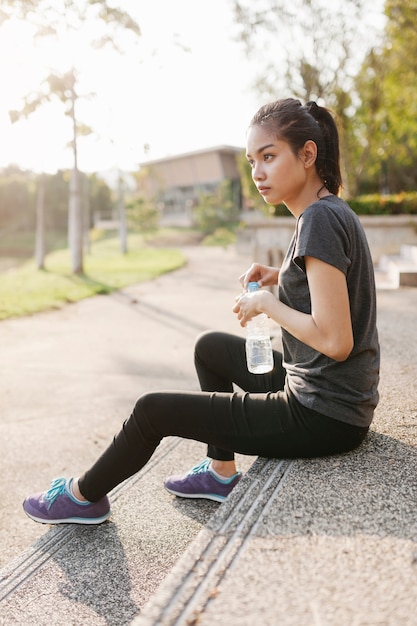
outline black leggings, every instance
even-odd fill
[[[141,395],[132,413],[107,449],[92,467],[79,479],[80,492],[90,501],[95,502],[120,483],[140,470],[150,458],[163,437],[176,436],[208,443],[208,457],[220,460],[233,460],[236,453],[273,458],[313,457],[346,452],[358,446],[365,437],[368,429],[353,426],[303,407],[294,397],[285,390],[285,371],[282,365],[282,354],[274,351],[274,369],[270,373],[262,375],[250,374],[247,369],[244,338],[220,332],[206,332],[198,338],[195,349],[195,364],[202,392],[154,392]]]

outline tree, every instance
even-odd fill
[[[331,108],[337,119],[340,133],[342,160],[345,180],[351,170],[349,158],[350,154],[348,141],[351,131],[352,113],[356,104],[352,92],[354,78],[367,51],[377,37],[372,31],[372,9],[368,0],[346,0],[330,4],[327,0],[261,0],[255,3],[250,0],[234,0],[235,15],[239,28],[238,37],[245,46],[248,56],[261,69],[255,87],[263,97],[273,99],[278,97],[295,96],[303,101],[316,100]],[[353,181],[347,177],[345,189],[346,194]]]
[[[122,52],[120,33],[130,32],[135,38],[140,37],[140,30],[138,25],[127,12],[113,6],[105,0],[81,0],[77,2],[73,0],[9,0],[2,4],[0,17],[3,21],[12,17],[28,20],[33,24],[35,41],[42,39],[56,39],[68,48],[67,68],[48,73],[38,93],[26,95],[22,110],[11,112],[11,121],[16,121],[31,114],[46,103],[56,98],[63,103],[65,114],[71,119],[72,137],[73,165],[70,184],[68,220],[68,237],[71,254],[71,264],[73,273],[83,273],[83,226],[80,177],[78,166],[78,135],[89,133],[91,129],[81,125],[77,116],[77,103],[81,96],[78,92],[78,71],[81,67],[77,68],[73,56],[81,37],[88,37],[92,48],[98,51],[110,45],[116,52]],[[93,35],[98,32],[104,33],[99,37]]]
[[[35,203],[34,180],[32,173],[23,171],[16,166],[10,166],[0,171],[0,222],[2,234],[14,232],[19,230],[24,231],[33,230],[34,224],[33,216]]]
[[[159,212],[153,202],[146,200],[143,196],[137,195],[130,199],[126,204],[127,219],[131,228],[142,233],[150,233],[157,230],[160,216]]]
[[[193,208],[193,217],[198,227],[206,234],[212,233],[218,228],[229,226],[235,226],[238,221],[238,207],[235,199],[234,184],[232,180],[225,179],[213,193],[202,193],[199,198],[197,206]]]
[[[38,182],[36,202],[36,225],[35,248],[35,260],[38,269],[44,269],[45,255],[46,255],[45,240],[45,177],[43,173],[38,178]]]
[[[417,45],[415,34],[417,27],[417,0],[387,0],[385,10],[387,19],[383,46],[367,57],[357,77],[356,88],[360,96],[361,104],[357,111],[355,131],[361,146],[361,155],[357,162],[357,166],[361,171],[365,160],[367,164],[367,172],[361,187],[368,191],[395,192],[415,189],[417,185],[417,175],[415,167],[417,148],[417,106],[415,96],[417,85]]]

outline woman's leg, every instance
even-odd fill
[[[150,458],[164,436],[178,436],[211,444],[222,450],[272,458],[284,458],[326,455],[350,450],[360,444],[368,429],[358,429],[306,409],[284,392],[262,394],[202,392],[148,393],[139,399],[132,414],[112,443],[91,469],[86,472],[79,482],[80,491],[91,503],[99,500],[115,486],[141,469]]]
[[[367,429],[356,428],[302,407],[292,396],[283,391],[271,391],[285,381],[278,353],[279,366],[270,374],[259,376],[251,375],[244,370],[244,340],[216,334],[217,338],[206,336],[196,351],[197,370],[203,386],[218,386],[218,380],[228,381],[229,389],[234,383],[243,389],[248,388],[255,393],[211,390],[191,393],[175,393],[171,392],[146,394],[139,399],[132,414],[112,443],[97,461],[79,480],[80,493],[90,502],[78,502],[74,497],[71,480],[59,479],[54,481],[49,491],[31,496],[25,500],[24,510],[33,520],[47,523],[73,522],[78,523],[100,523],[109,517],[110,509],[106,494],[118,484],[140,470],[150,458],[164,436],[178,436],[204,442],[233,457],[233,452],[275,458],[320,456],[348,451],[358,446],[366,435]],[[235,372],[233,358],[225,359],[225,351],[230,350],[233,342],[240,352],[239,365]]]
[[[283,390],[285,382],[285,371],[282,365],[282,354],[274,350],[274,367],[272,371],[266,374],[253,374],[248,371],[246,358],[245,339],[232,334],[220,332],[206,332],[199,336],[195,344],[194,362],[202,391],[210,391],[229,392],[233,391],[233,384],[248,392],[259,393]]]
[[[201,388],[204,391],[233,392],[234,385],[245,391],[256,393],[283,390],[285,382],[285,371],[282,365],[282,354],[274,350],[274,366],[272,371],[264,375],[253,374],[248,371],[246,358],[245,339],[238,336],[226,333],[209,331],[200,335],[196,342],[194,358],[195,365]],[[228,450],[222,450],[213,445],[208,444],[207,456],[215,460],[214,467],[220,473],[224,475],[231,475],[237,470],[233,467],[222,462],[234,461],[234,453]]]
[[[73,480],[55,479],[47,492],[30,495],[24,502],[24,510],[31,519],[44,523],[69,523],[96,524],[104,521],[110,516],[110,505],[106,495],[111,489],[143,467],[163,437],[173,435],[213,444],[217,449],[272,458],[285,458],[309,456],[320,456],[348,451],[359,445],[364,438],[368,429],[357,428],[306,409],[284,391],[254,394],[242,392],[227,393],[207,392],[183,393],[152,393],[142,396],[138,401],[132,414],[112,443],[98,460],[84,475],[79,482],[81,493],[89,502],[80,502],[72,487]],[[183,490],[178,495],[189,497],[210,497],[214,478],[208,484],[210,471],[206,469],[204,475],[199,477],[203,488],[200,495],[193,486],[186,496]],[[220,480],[219,490],[214,493],[221,496],[209,499],[224,499],[236,482],[236,477],[233,484]],[[176,493],[175,488],[168,489],[172,493]]]

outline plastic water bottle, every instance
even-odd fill
[[[261,313],[251,319],[246,325],[247,334],[246,339],[246,352],[248,369],[251,373],[260,374],[267,373],[273,369],[273,355],[267,314]],[[250,282],[248,285],[248,292],[253,293],[260,289],[257,282]]]

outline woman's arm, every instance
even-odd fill
[[[306,314],[293,309],[279,301],[269,291],[256,292],[249,297],[243,295],[238,301],[233,310],[237,314],[242,326],[246,325],[247,321],[259,313],[263,312],[291,334],[305,344],[337,361],[344,361],[351,352],[354,344],[350,310],[349,297],[345,275],[333,266],[313,257],[305,257],[305,264],[311,299],[311,314]]]

